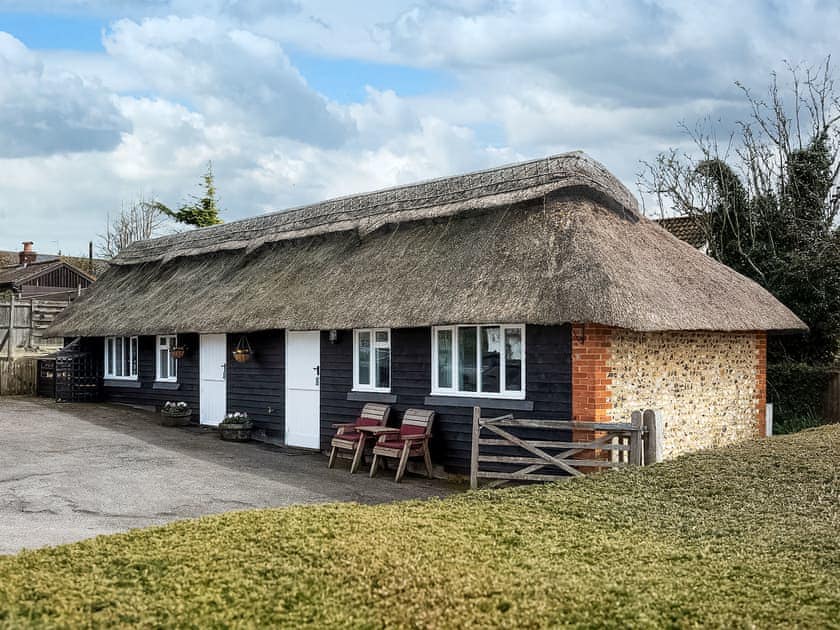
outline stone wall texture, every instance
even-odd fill
[[[611,336],[608,385],[610,405],[609,416],[613,421],[627,421],[632,411],[647,408],[662,410],[664,419],[664,457],[669,458],[685,452],[714,447],[763,435],[765,422],[765,376],[766,336],[762,333],[665,332],[657,333],[642,333],[613,328]]]

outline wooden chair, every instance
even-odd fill
[[[379,458],[400,459],[395,478],[395,482],[400,482],[404,475],[409,457],[423,456],[428,477],[432,478],[432,469],[428,445],[435,413],[434,411],[419,409],[407,409],[404,414],[400,428],[390,429],[380,434],[373,448],[373,459],[370,470],[370,477],[375,476],[379,463]]]
[[[368,403],[363,408],[361,414],[355,422],[334,424],[331,426],[337,430],[331,441],[331,451],[327,468],[332,468],[339,450],[354,452],[350,469],[351,474],[357,470],[363,456],[367,435],[357,430],[357,426],[385,426],[390,414],[390,407],[382,404]]]

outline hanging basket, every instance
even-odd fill
[[[179,360],[184,358],[187,349],[186,346],[180,345],[170,346],[170,353],[173,358]]]
[[[239,340],[236,347],[233,352],[233,357],[236,362],[243,363],[248,361],[251,359],[253,352],[246,336],[242,336]]]

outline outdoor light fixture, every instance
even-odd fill
[[[329,336],[328,336],[330,344],[336,344],[338,341],[338,330],[334,329],[330,329],[332,330],[329,330]]]

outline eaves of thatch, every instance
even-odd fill
[[[266,329],[338,329],[377,326],[397,328],[448,323],[521,322],[536,324],[591,322],[638,330],[792,331],[806,328],[793,313],[755,283],[692,248],[638,213],[635,199],[605,168],[579,152],[530,162],[351,197],[134,244],[121,254],[88,293],[68,308],[48,333],[54,335],[154,334],[164,332],[242,332]]]

